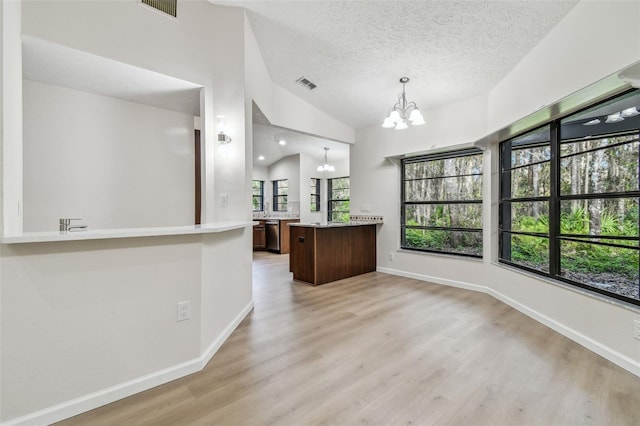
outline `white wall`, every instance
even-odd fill
[[[0,7],[2,15],[2,71],[2,118],[1,122],[3,147],[2,148],[2,226],[4,234],[16,234],[22,232],[22,162],[22,90],[20,82],[22,78],[21,27],[21,4],[15,0],[11,2],[0,2]]]
[[[272,212],[274,207],[272,202],[273,192],[273,181],[286,179],[288,182],[288,196],[287,200],[290,212],[294,204],[291,203],[300,203],[300,190],[301,186],[300,177],[300,155],[296,154],[283,158],[269,166],[269,180],[265,182],[265,197],[270,203],[269,205]]]
[[[194,145],[193,116],[122,100],[25,80],[23,84],[24,124],[24,231],[57,231],[59,218],[82,218],[84,223],[95,229],[183,225],[194,224]]]
[[[225,340],[253,306],[251,279],[252,270],[251,266],[253,238],[251,229],[244,229],[216,235],[209,234],[202,237],[202,251],[201,258],[202,264],[201,287],[201,340],[200,353],[205,362],[223,344]]]
[[[183,1],[180,5],[179,19],[171,19],[134,1],[120,2],[102,0],[89,2],[61,1],[27,1],[23,3],[23,24],[22,33],[76,49],[164,74],[201,85],[205,90],[201,118],[206,174],[203,202],[204,206],[203,221],[239,219],[234,212],[244,206],[244,218],[250,218],[248,194],[250,189],[249,183],[236,177],[245,172],[244,41],[244,12],[237,8],[215,6],[205,1]],[[228,130],[235,143],[222,147],[216,141],[215,118],[218,114],[227,117]],[[227,194],[227,202],[222,203],[221,194]]]
[[[640,376],[640,343],[632,337],[632,319],[640,317],[638,309],[605,302],[598,298],[563,286],[552,284],[494,264],[497,248],[495,236],[497,232],[497,180],[493,171],[497,165],[497,146],[493,144],[485,154],[484,199],[485,256],[483,260],[477,260],[417,253],[399,250],[400,222],[400,169],[395,163],[385,160],[386,156],[468,143],[483,138],[486,134],[534,112],[543,104],[550,104],[605,76],[613,74],[640,59],[640,28],[637,24],[640,13],[640,2],[581,2],[531,53],[488,94],[425,112],[427,124],[420,128],[411,128],[402,132],[374,127],[359,130],[356,134],[356,142],[351,148],[351,197],[352,213],[357,214],[360,205],[371,205],[371,214],[384,215],[384,223],[378,233],[378,270],[486,292],[504,301]],[[391,252],[395,260],[387,258]]]
[[[253,166],[253,180],[257,180],[268,181],[269,177],[268,171],[268,167],[264,166]]]
[[[251,231],[244,229],[221,234],[75,242],[0,246],[1,383],[0,422],[19,418],[28,424],[49,423],[201,369],[251,307]],[[4,200],[4,235],[19,233],[23,217],[14,204],[22,201],[22,99],[19,42],[20,33],[196,83],[204,87],[201,121],[205,162],[204,212],[203,222],[250,219],[250,175],[245,154],[244,15],[241,9],[215,6],[205,1],[180,1],[178,20],[163,16],[135,2],[15,1],[1,3],[3,18],[3,60],[10,54],[11,64],[3,63],[3,123],[10,123],[10,132],[3,128],[2,143],[3,170]],[[215,115],[225,114],[233,141],[225,150],[216,142]],[[192,319],[176,323],[176,303],[190,299]],[[123,172],[114,164],[113,177]],[[227,203],[220,202],[223,193],[228,193]]]
[[[186,236],[151,239],[115,240],[17,245],[2,245],[2,407],[3,421],[76,398],[167,368],[199,356],[200,310],[200,236]],[[192,320],[176,323],[176,301],[192,301]]]

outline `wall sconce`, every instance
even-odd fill
[[[231,137],[226,134],[226,118],[222,115],[218,115],[217,118],[218,138],[218,142],[221,144],[228,144],[232,141]]]

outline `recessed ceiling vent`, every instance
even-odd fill
[[[301,77],[295,81],[298,83],[309,90],[312,90],[316,88],[318,86],[317,85],[311,82],[311,81],[304,77]]]
[[[147,5],[173,17],[177,17],[177,0],[141,0],[141,3]]]

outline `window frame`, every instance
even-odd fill
[[[473,176],[480,176],[481,182],[480,184],[483,191],[483,185],[484,153],[481,148],[473,147],[469,148],[454,150],[438,153],[406,157],[401,160],[400,179],[400,249],[433,254],[439,254],[472,258],[483,258],[484,250],[484,240],[482,223],[482,217],[480,221],[480,228],[445,227],[431,226],[406,226],[406,206],[417,205],[450,205],[473,204],[479,205],[482,212],[483,198],[482,192],[479,198],[472,200],[440,200],[406,201],[406,182],[416,180],[416,179],[406,179],[406,168],[408,164],[466,157],[481,155],[482,161],[480,169],[480,173],[474,173]],[[482,242],[480,246],[480,254],[464,253],[420,247],[412,247],[407,244],[407,229],[415,229],[456,232],[457,231],[479,233]],[[461,177],[467,175],[458,175],[452,176],[444,175],[442,176],[429,177],[424,179],[439,179],[455,177]]]
[[[319,178],[311,178],[310,195],[310,212],[321,212],[321,195],[320,197],[321,179]]]
[[[264,180],[252,180],[252,204],[254,206],[256,205],[255,201],[257,198],[258,202],[258,209],[253,208],[253,212],[260,212],[264,211]],[[260,186],[258,195],[255,192],[255,188],[253,186],[254,182],[259,182]]]
[[[498,143],[499,154],[498,169],[499,186],[498,203],[498,262],[537,275],[613,299],[640,306],[640,301],[627,296],[563,276],[562,262],[563,256],[561,252],[562,242],[574,242],[594,245],[611,246],[638,251],[640,256],[640,236],[632,236],[582,235],[561,232],[562,202],[572,201],[637,199],[640,204],[640,183],[637,189],[628,191],[592,192],[581,192],[577,194],[562,194],[562,159],[577,155],[603,150],[635,142],[618,142],[567,155],[561,155],[562,144],[577,143],[576,141],[593,141],[622,136],[637,135],[640,142],[640,129],[614,130],[610,133],[604,133],[584,139],[572,138],[562,139],[562,125],[564,120],[636,91],[640,94],[639,89],[632,89],[584,107],[579,110],[556,118],[533,129],[522,132]],[[510,162],[511,149],[505,147],[516,139],[545,127],[550,126],[549,144],[550,150],[549,196],[547,198],[549,204],[548,235],[539,235],[529,232],[513,231],[508,214],[505,204],[516,200],[510,196],[505,198],[505,188],[510,187],[512,181],[504,175],[506,162]],[[546,271],[520,264],[511,259],[513,253],[505,244],[505,235],[524,235],[548,238],[548,263]],[[636,246],[615,244],[615,240],[637,241]],[[517,200],[522,201],[533,201],[540,200],[545,197],[528,197]],[[507,259],[506,252],[510,250]],[[607,242],[614,239],[614,243]]]
[[[327,179],[327,220],[330,222],[341,222],[333,220],[334,213],[343,214],[350,216],[350,176],[343,176],[341,177],[331,178]],[[341,179],[347,179],[349,186],[347,189],[349,193],[349,197],[345,199],[346,198],[334,198],[334,191],[338,191],[333,189],[334,181],[338,180]],[[336,210],[332,207],[334,202],[345,202],[346,200],[349,210]],[[340,189],[341,192],[344,188]]]
[[[272,185],[273,191],[272,195],[273,205],[273,212],[286,212],[288,207],[288,179],[281,179],[272,181]],[[282,194],[280,193],[283,188],[287,188],[287,194]],[[278,184],[283,182],[287,184],[285,186],[281,186]]]

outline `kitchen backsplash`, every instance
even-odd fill
[[[272,212],[268,213],[264,212],[253,212],[253,219],[273,218],[286,219],[300,219],[300,213],[278,212]]]
[[[369,222],[373,223],[382,224],[383,222],[383,216],[365,215],[350,215],[350,221],[353,222]]]
[[[253,219],[259,219],[267,217],[272,218],[295,219],[300,217],[300,202],[296,201],[288,202],[287,211],[271,211],[269,203],[265,201],[265,210],[263,211],[253,212]]]

